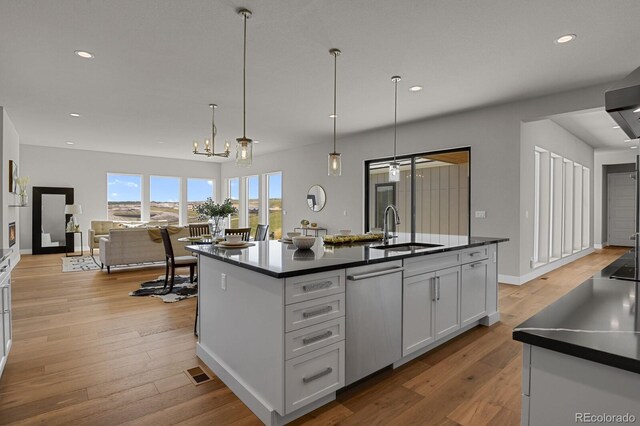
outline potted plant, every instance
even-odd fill
[[[229,198],[225,199],[223,203],[219,204],[214,202],[211,197],[208,197],[206,201],[195,206],[194,210],[198,215],[201,220],[208,220],[209,224],[209,229],[212,236],[217,237],[224,237],[224,232],[225,220],[229,215],[238,213],[237,208],[233,206]]]

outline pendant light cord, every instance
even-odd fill
[[[394,79],[395,86],[394,95],[394,160],[394,164],[396,161],[396,157],[397,135],[397,91],[398,79]]]
[[[247,17],[246,13],[243,13],[244,29],[244,39],[243,52],[244,50],[243,59],[243,139],[246,139],[246,65],[247,43]]]
[[[336,143],[337,109],[337,57],[338,55],[336,51],[334,54],[334,95],[333,116],[334,114],[333,121],[334,119],[333,126],[333,143],[334,147],[333,152],[334,154],[336,151]]]
[[[216,153],[215,152],[215,136],[216,132],[215,125],[215,106],[213,105],[211,106],[212,112],[212,152]]]

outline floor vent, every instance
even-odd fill
[[[195,367],[185,371],[187,375],[195,386],[211,381],[213,379],[200,367]]]

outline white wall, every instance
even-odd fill
[[[521,130],[520,173],[521,178],[520,185],[520,214],[521,220],[520,233],[520,267],[519,276],[528,275],[532,270],[529,260],[533,257],[534,226],[534,148],[537,146],[578,163],[590,169],[590,199],[593,200],[594,152],[593,148],[554,122],[548,119],[538,121],[522,123]],[[593,202],[591,206],[589,225],[591,243],[593,240]]]
[[[631,163],[635,163],[637,152],[628,149],[615,151],[603,150],[596,150],[594,156],[594,246],[601,247],[606,244],[602,223],[605,218],[603,218],[603,166],[607,165]]]
[[[150,175],[182,177],[182,190],[186,191],[186,177],[216,179],[216,194],[220,194],[219,181],[220,165],[212,162],[181,160],[167,158],[98,152],[74,149],[52,148],[28,145],[20,145],[21,162],[20,167],[20,174],[30,176],[29,194],[30,200],[32,186],[73,187],[75,203],[82,205],[83,213],[77,216],[83,235],[83,245],[87,247],[87,232],[91,220],[107,220],[107,172],[137,174],[144,175],[143,183]],[[31,208],[22,208],[20,214],[20,218],[23,224],[19,233],[22,249],[31,249],[32,237],[31,229],[32,213]],[[148,187],[142,192],[148,194]]]
[[[605,85],[587,88],[425,120],[401,125],[398,129],[398,153],[403,154],[466,146],[471,146],[471,211],[486,210],[486,219],[471,219],[471,233],[476,236],[495,236],[508,237],[511,241],[500,246],[500,274],[520,276],[520,179],[520,122],[563,113],[603,106]],[[257,147],[253,165],[248,169],[239,169],[232,162],[222,164],[222,179],[281,170],[283,174],[283,208],[287,213],[283,218],[283,229],[290,230],[303,218],[327,226],[330,232],[347,228],[361,232],[363,227],[364,161],[392,155],[392,128],[387,127],[341,138],[338,142],[338,149],[343,155],[343,172],[341,177],[327,177],[327,155],[332,149],[331,137],[327,137],[326,142],[261,156]],[[308,188],[314,184],[322,185],[327,191],[327,205],[321,212],[314,213],[307,210],[305,198]]]
[[[19,147],[19,136],[5,109],[0,107],[2,118],[0,124],[1,129],[0,150],[0,161],[2,173],[2,177],[0,180],[2,187],[0,194],[2,205],[0,232],[2,248],[9,248],[9,240],[8,229],[9,223],[16,222],[16,232],[18,233],[21,229],[18,211],[25,208],[9,207],[17,204],[16,195],[9,192],[9,173],[8,164],[10,159],[18,164],[18,170],[20,177],[25,174],[21,167]],[[11,248],[13,251],[11,258],[11,265],[13,269],[20,259],[20,242],[18,238],[15,245]]]

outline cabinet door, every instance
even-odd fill
[[[462,327],[485,316],[487,311],[486,306],[487,301],[486,297],[488,265],[488,260],[462,265],[462,276],[461,309]]]
[[[11,307],[11,288],[10,284],[4,287],[4,304],[3,308],[4,336],[5,351],[5,355],[8,355],[9,349],[9,343],[12,338],[12,330]]]
[[[0,343],[3,345],[0,348],[0,360],[2,360],[7,353],[7,343],[9,339],[6,335],[5,326],[5,317],[4,313],[5,309],[4,296],[4,287],[0,287]],[[0,362],[0,365],[2,365],[2,362]]]
[[[435,336],[436,340],[444,337],[454,331],[460,329],[460,311],[459,307],[460,281],[460,267],[454,267],[442,270],[436,271],[435,282],[435,293],[436,298],[435,305]]]
[[[403,331],[402,335],[403,347],[403,351],[402,355],[406,356],[411,353],[428,345],[434,341],[433,318],[433,304],[435,300],[435,294],[434,290],[435,282],[435,273],[427,273],[407,278],[403,280]]]

